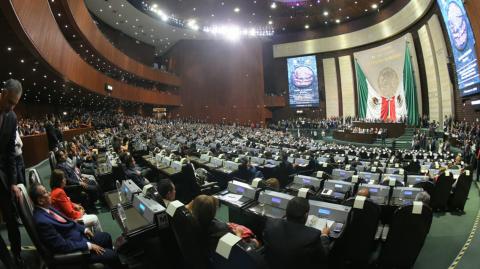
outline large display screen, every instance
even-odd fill
[[[289,103],[291,107],[319,107],[319,98],[316,60],[315,56],[303,56],[305,57],[287,58],[289,85]]]
[[[465,10],[462,0],[437,0],[439,7],[440,7],[445,24],[449,37],[454,58],[458,89],[460,90],[462,96],[472,95],[480,92],[480,82],[478,61],[475,49],[475,41],[468,17]]]

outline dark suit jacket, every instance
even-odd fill
[[[15,159],[15,143],[17,123],[17,119],[16,114],[12,111],[4,114],[2,126],[0,126],[0,188],[9,191],[11,185],[15,185],[17,182],[17,175]]]
[[[264,232],[264,241],[266,258],[271,268],[279,269],[300,268],[326,268],[327,264],[327,258],[329,247],[329,241],[328,237],[321,237],[321,232],[316,229],[308,227],[304,225],[287,221],[283,219],[268,219],[266,225]]]
[[[146,184],[145,178],[140,174],[140,175],[136,172],[140,170],[138,170],[134,168],[129,168],[125,169],[125,175],[127,179],[130,179],[135,182],[135,183],[138,187],[143,188]]]
[[[63,162],[61,163],[57,163],[57,167],[55,168],[62,170],[64,173],[67,181],[67,185],[77,185],[79,184],[79,180],[81,177],[81,175],[78,175],[75,170],[75,169],[68,165],[67,162]]]
[[[84,236],[85,227],[69,219],[59,212],[52,208],[50,210],[54,211],[68,221],[65,224],[58,221],[44,210],[40,208],[36,207],[33,213],[33,218],[40,238],[45,245],[54,253],[70,253],[76,251],[83,251],[88,250],[87,239],[85,235]]]

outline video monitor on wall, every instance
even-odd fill
[[[319,97],[318,86],[317,71],[316,56],[303,56],[305,57],[287,58],[289,86],[289,105],[292,107],[319,107]]]
[[[437,0],[438,4],[440,8],[449,37],[454,59],[457,85],[458,89],[460,90],[461,96],[465,96],[480,93],[480,80],[478,62],[475,47],[475,40],[468,16],[467,15],[462,0]]]

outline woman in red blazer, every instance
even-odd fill
[[[101,225],[97,216],[92,214],[85,214],[85,210],[81,205],[73,203],[67,195],[64,190],[66,184],[66,180],[63,170],[55,169],[52,173],[50,181],[51,193],[51,202],[53,207],[58,210],[62,213],[69,218],[77,221],[82,220],[85,226],[91,228],[95,231],[102,231]]]

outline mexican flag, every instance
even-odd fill
[[[355,66],[357,82],[359,118],[370,119],[388,121],[397,121],[403,118],[407,117],[407,123],[410,125],[414,125],[418,124],[418,108],[415,84],[409,50],[407,45],[406,47],[403,71],[403,80],[400,81],[391,96],[383,96],[374,88],[365,75],[358,61],[355,61]],[[388,68],[386,72],[388,74]]]

